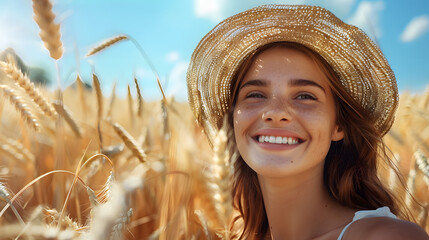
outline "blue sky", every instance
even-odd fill
[[[137,76],[145,99],[159,99],[160,95],[155,82],[155,78],[148,65],[131,42],[124,41],[97,55],[88,58],[84,57],[87,51],[107,38],[120,34],[130,35],[139,42],[156,67],[168,95],[173,95],[180,100],[187,100],[185,78],[187,66],[193,50],[201,38],[221,20],[231,15],[261,4],[275,3],[320,5],[330,10],[344,21],[362,28],[374,39],[378,42],[396,75],[400,91],[423,92],[429,84],[429,0],[382,0],[370,1],[348,0],[273,0],[269,1],[243,0],[89,0],[57,0],[53,2],[57,22],[61,23],[62,40],[65,48],[65,53],[58,63],[60,68],[61,84],[63,88],[73,83],[77,70],[88,83],[93,68],[99,77],[106,95],[110,94],[113,82],[117,82],[117,94],[124,96],[127,84],[133,84],[133,75]],[[39,28],[33,20],[32,5],[31,0],[0,0],[0,51],[8,47],[13,47],[27,65],[43,67],[48,70],[55,87],[55,65],[38,36]]]

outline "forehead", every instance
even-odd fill
[[[261,76],[280,76],[283,78],[300,78],[319,81],[328,81],[327,71],[324,71],[322,64],[317,62],[317,58],[309,53],[293,48],[281,46],[276,46],[263,50],[255,55],[250,63],[250,66],[246,69],[242,80],[246,81],[246,79]]]
[[[300,61],[301,64],[305,64],[314,65],[316,64],[313,57],[311,56],[310,52],[306,52],[305,50],[286,46],[278,45],[280,46],[274,46],[263,50],[255,55],[252,61],[252,65],[259,64],[266,62],[282,64],[290,64],[294,61]]]

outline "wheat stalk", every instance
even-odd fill
[[[8,189],[4,184],[0,182],[0,199],[4,200],[5,202],[9,204],[12,210],[17,218],[23,227],[25,224],[18,212],[10,200],[10,194]]]
[[[138,98],[138,111],[137,115],[140,117],[142,116],[143,112],[143,106],[144,102],[139,85],[136,77],[134,77],[134,80],[136,87]]]
[[[109,47],[123,40],[129,39],[128,38],[128,37],[124,35],[119,35],[108,39],[104,41],[100,44],[90,50],[86,55],[87,57],[90,56],[91,56]]]
[[[40,36],[45,46],[49,50],[50,55],[53,59],[57,60],[62,57],[63,49],[61,40],[60,25],[54,23],[55,15],[52,11],[52,3],[48,0],[33,0],[34,19],[38,25],[40,29]]]
[[[72,116],[69,110],[62,104],[58,102],[54,102],[53,105],[58,114],[60,114],[66,121],[76,136],[80,138],[81,136],[80,130],[76,122]]]
[[[16,94],[14,89],[13,89],[8,86],[4,85],[0,85],[0,87],[3,91],[5,95],[9,97],[9,101],[10,101],[12,105],[14,105],[17,110],[21,115],[21,116],[27,123],[30,127],[36,131],[40,131],[40,125],[38,120],[28,107],[24,102],[21,97]]]
[[[0,62],[0,66],[7,75],[10,78],[27,93],[30,97],[39,107],[46,115],[54,118],[58,117],[54,110],[49,104],[47,100],[42,96],[38,90],[26,75],[24,75],[20,69],[12,62]]]
[[[136,157],[142,162],[146,162],[147,158],[146,154],[145,153],[137,144],[135,140],[122,126],[117,123],[116,122],[113,126],[115,131],[118,135],[123,141],[127,147],[131,150],[135,157]]]

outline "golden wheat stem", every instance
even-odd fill
[[[62,116],[66,121],[70,127],[77,137],[81,137],[80,129],[72,116],[70,112],[64,105],[57,102],[54,102],[53,105],[58,114]]]
[[[84,158],[85,154],[83,154],[82,157],[79,162],[74,175],[75,176],[69,190],[67,195],[62,209],[60,215],[58,219],[58,223],[57,228],[58,230],[60,228],[61,224],[69,198],[70,198],[72,190],[74,189],[74,187],[78,180],[81,169],[88,163],[98,158],[102,158],[104,157],[108,159],[104,154],[98,154],[94,155],[84,162]],[[86,153],[88,149],[86,149],[85,152]]]
[[[48,172],[36,178],[22,188],[18,192],[18,193],[13,196],[10,200],[11,201],[7,203],[0,212],[0,218],[2,217],[4,213],[9,207],[24,191],[30,187],[35,183],[48,176],[55,173],[66,173],[75,176],[75,173],[69,171],[61,170],[54,170],[49,172]],[[86,187],[87,187],[86,183],[79,177],[77,176],[79,181]]]
[[[40,131],[40,125],[38,120],[28,107],[24,102],[21,97],[16,94],[14,89],[13,89],[6,85],[0,85],[0,87],[3,91],[5,95],[9,97],[9,101],[10,101],[12,105],[14,105],[17,110],[21,115],[22,117],[27,123],[30,127],[36,131]]]
[[[128,36],[128,38],[135,46],[144,59],[146,60],[149,66],[156,77],[156,79],[159,79],[159,75],[154,65],[146,53],[141,46],[135,39],[130,36]]]
[[[86,55],[87,57],[90,56],[91,56],[109,47],[121,41],[128,39],[128,37],[124,35],[119,35],[114,37],[113,37],[106,40],[101,43],[95,47],[90,50]]]
[[[40,29],[40,36],[45,46],[49,50],[50,55],[53,59],[57,60],[62,57],[63,49],[61,40],[60,25],[54,23],[55,15],[52,10],[52,3],[48,0],[33,0],[34,19],[38,25]]]
[[[47,100],[42,96],[38,90],[26,75],[24,75],[20,69],[14,64],[10,62],[6,63],[7,62],[0,62],[0,65],[5,73],[19,86],[23,89],[46,115],[55,118],[57,117],[57,115],[53,108],[49,104]]]
[[[4,184],[0,182],[0,199],[3,199],[6,203],[10,205],[12,210],[17,218],[21,225],[25,226],[25,224],[18,212],[11,202],[9,198],[10,196],[10,194],[7,188]]]
[[[135,140],[122,126],[117,123],[116,122],[113,126],[115,131],[118,135],[123,141],[127,147],[131,150],[134,156],[138,158],[141,162],[146,162],[147,158],[147,157],[145,153],[137,144]]]

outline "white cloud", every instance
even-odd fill
[[[222,20],[222,11],[225,0],[194,0],[194,10],[197,17],[206,18],[210,19],[213,21],[217,22],[221,20]]]
[[[429,18],[426,14],[422,16],[416,17],[411,20],[406,27],[401,36],[401,41],[406,42],[410,42],[415,40],[429,30]]]
[[[380,1],[376,2],[370,2],[362,1],[358,6],[356,11],[352,17],[348,21],[349,23],[354,25],[360,28],[365,31],[368,35],[374,39],[380,38],[382,34],[381,28],[379,24],[379,16],[384,8],[384,2]]]
[[[189,64],[188,62],[180,61],[173,68],[170,74],[169,78],[169,82],[166,91],[168,96],[174,96],[176,100],[182,101],[186,101],[187,99],[186,73]]]
[[[178,59],[179,61],[180,55],[177,51],[173,51],[169,53],[168,53],[166,57],[166,60],[169,62],[176,62]]]

